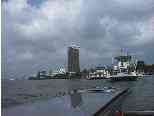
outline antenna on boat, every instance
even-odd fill
[[[129,56],[129,52],[127,50],[126,54],[127,52],[127,56]]]
[[[114,63],[114,58],[112,56],[112,66]]]
[[[123,51],[121,47],[121,51],[120,54],[122,57],[122,51]]]

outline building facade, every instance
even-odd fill
[[[79,47],[74,45],[75,46],[69,46],[68,49],[68,72],[71,73],[76,73],[80,72],[79,58]]]
[[[87,78],[88,79],[105,79],[106,77],[106,79],[110,76],[110,72],[109,72],[108,68],[104,67],[96,67],[94,72],[90,72]]]

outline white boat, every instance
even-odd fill
[[[135,80],[139,77],[138,76],[135,70],[136,69],[136,65],[135,64],[131,64],[131,56],[127,55],[123,55],[121,56],[120,56],[113,58],[117,61],[117,65],[114,65],[113,68],[113,72],[111,76],[109,78],[113,81],[117,81],[124,80],[128,81],[129,80]]]

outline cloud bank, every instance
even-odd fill
[[[149,1],[141,0],[98,0],[97,1],[91,0],[32,0],[3,0],[2,3],[2,77],[7,78],[22,78],[23,76],[27,76],[39,70],[44,69],[53,69],[59,66],[67,64],[67,48],[70,44],[75,43],[81,46],[80,53],[80,63],[82,68],[94,66],[100,64],[110,64],[112,57],[116,55],[120,52],[121,48],[126,48],[130,52],[136,55],[139,59],[143,60],[147,63],[154,63],[154,55],[153,51],[154,39],[154,9],[153,0],[147,0]]]

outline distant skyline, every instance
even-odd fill
[[[2,78],[21,78],[24,76],[28,76],[42,69],[53,69],[59,66],[67,65],[67,50],[68,46],[74,43],[80,46],[80,65],[81,69],[96,66],[100,64],[111,64],[112,60],[112,57],[117,55],[121,52],[121,48],[125,48],[129,52],[136,55],[139,60],[144,60],[148,64],[154,63],[154,51],[153,53],[154,45],[154,0],[2,0],[1,10],[2,8],[2,32]]]

